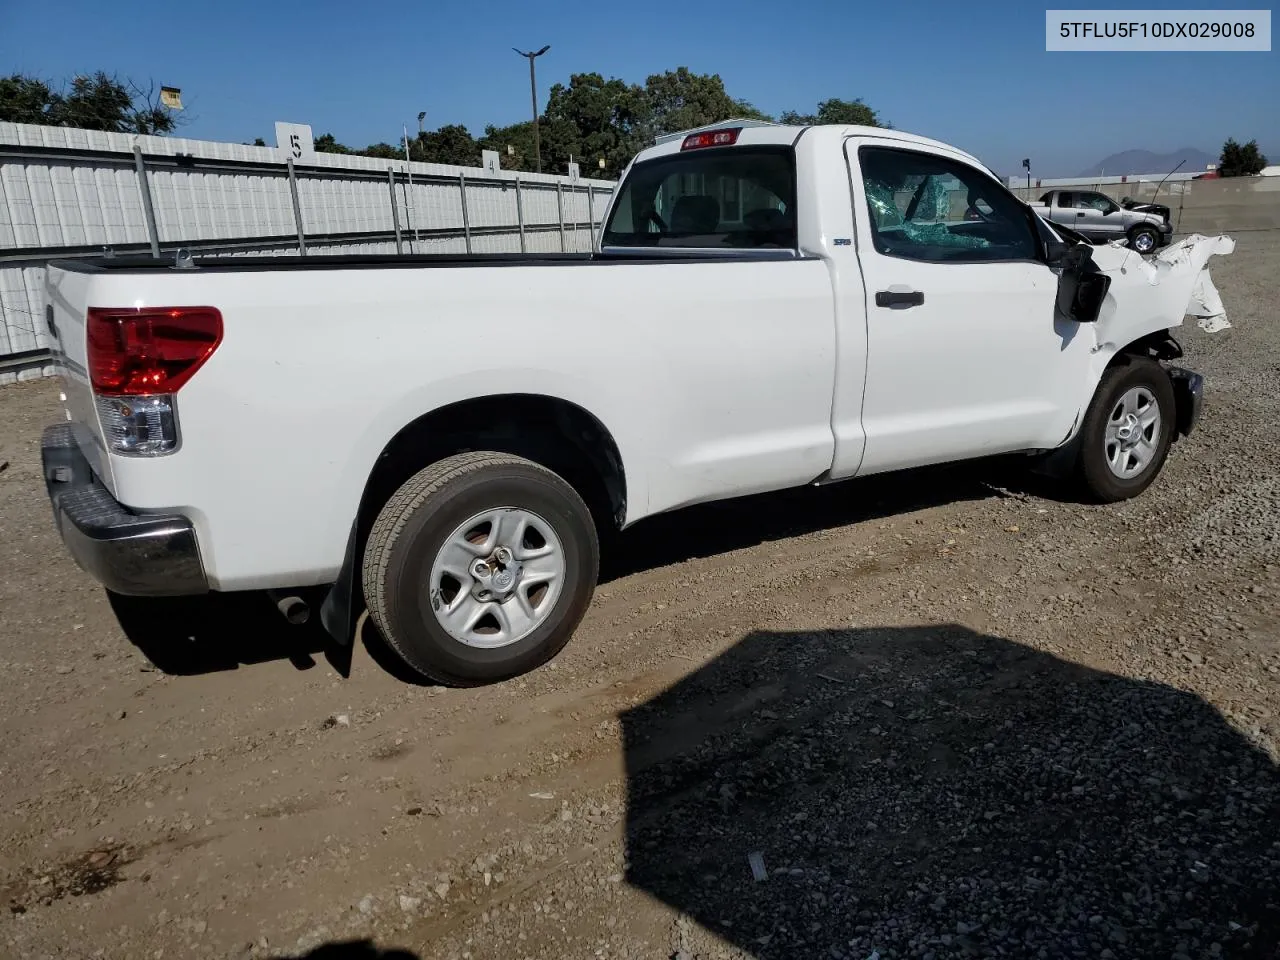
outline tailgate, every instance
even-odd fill
[[[63,401],[66,419],[71,425],[76,441],[94,473],[114,495],[115,487],[87,371],[86,311],[92,274],[66,271],[51,263],[46,272],[46,303],[45,316],[54,363],[63,385]]]

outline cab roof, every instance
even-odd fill
[[[841,124],[790,125],[755,119],[734,118],[703,126],[657,136],[653,145],[639,152],[634,159],[636,163],[662,156],[680,153],[685,139],[692,135],[722,130],[741,129],[735,145],[793,145],[806,130],[817,133],[824,138],[871,137],[900,141],[905,144],[942,150],[962,157],[990,173],[990,168],[975,157],[947,143],[896,129],[870,126]]]

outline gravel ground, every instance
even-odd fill
[[[0,789],[0,956],[137,957],[697,958],[1037,957],[1280,958],[1280,416],[1279,233],[1249,233],[1211,266],[1235,327],[1212,335],[1184,326],[1185,363],[1207,375],[1209,398],[1201,429],[1175,447],[1163,477],[1142,499],[1096,508],[1058,501],[1001,464],[978,464],[716,505],[657,519],[630,532],[576,639],[554,663],[517,682],[468,692],[415,685],[389,673],[374,637],[344,664],[310,627],[287,628],[261,596],[115,606],[67,557],[54,533],[39,477],[38,432],[55,414],[56,387],[45,381],[0,389],[0,567],[0,665],[5,671]]]

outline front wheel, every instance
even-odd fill
[[[391,648],[408,667],[429,680],[455,686],[471,686],[508,679],[531,670],[554,657],[571,637],[589,605],[598,575],[599,547],[591,512],[576,491],[558,475],[526,459],[493,451],[458,454],[429,466],[405,482],[381,510],[368,537],[361,571],[369,614]]]
[[[1153,483],[1164,463],[1173,437],[1176,416],[1174,391],[1167,371],[1156,361],[1145,358],[1134,358],[1106,370],[1086,414],[1081,430],[1077,478],[1086,493],[1093,499],[1103,502],[1114,502],[1137,496]]]
[[[1141,226],[1131,230],[1128,239],[1129,246],[1141,254],[1147,254],[1153,252],[1160,243],[1160,235],[1156,230],[1147,226]]]

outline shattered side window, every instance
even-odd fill
[[[1096,210],[1107,213],[1117,208],[1116,204],[1104,195],[1097,193],[1085,193],[1080,195],[1079,206]]]
[[[926,261],[984,261],[1034,258],[1036,250],[1035,237],[1023,204],[986,175],[969,166],[938,155],[883,147],[862,147],[859,157],[874,246],[882,254]]]

